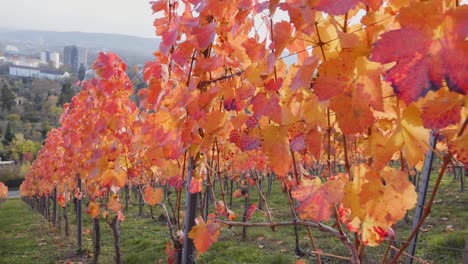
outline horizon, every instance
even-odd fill
[[[32,31],[39,32],[43,31],[45,32],[66,33],[81,33],[90,34],[111,35],[118,35],[127,36],[146,39],[150,39],[152,40],[161,38],[159,36],[149,37],[141,36],[133,34],[121,33],[100,32],[91,32],[75,30],[69,30],[71,31],[65,30],[66,31],[58,30],[37,29],[25,28],[18,28],[6,27],[0,26],[0,30],[3,30],[8,32],[27,31]]]

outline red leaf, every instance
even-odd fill
[[[199,49],[203,50],[207,48],[208,48],[209,44],[213,42],[216,32],[216,24],[215,22],[211,22],[211,23],[203,27],[197,27],[192,30],[192,33],[196,38],[198,46]]]
[[[344,175],[335,178],[331,178],[326,182],[322,184],[320,178],[316,178],[311,180],[305,178],[301,183],[291,194],[300,204],[297,208],[300,214],[300,217],[304,219],[309,219],[315,221],[326,221],[330,219],[333,207],[343,199],[343,189],[345,185]]]
[[[254,203],[250,205],[246,218],[247,221],[249,221],[255,212],[257,207],[257,205],[258,204]]]
[[[283,83],[283,79],[282,78],[278,78],[278,80],[276,81],[273,79],[269,80],[265,85],[266,90],[273,91],[277,91],[281,88]]]
[[[123,74],[125,74],[126,64],[115,54],[111,52],[108,53],[100,52],[93,66],[94,69],[99,76],[104,79],[109,79],[113,76],[119,78]]]
[[[171,27],[166,31],[162,33],[162,40],[160,44],[160,50],[163,54],[167,54],[171,46],[174,45],[177,39],[178,35],[178,28],[174,25],[176,24],[171,24]]]
[[[240,105],[239,101],[237,101],[235,97],[225,98],[223,105],[225,110],[229,111],[231,110],[240,111],[242,109]]]
[[[181,178],[183,177],[177,176],[172,176],[168,181],[169,185],[173,187],[177,190],[181,190],[183,188],[185,181]]]
[[[165,252],[168,257],[168,264],[172,264],[176,255],[176,251],[174,247],[173,247],[171,242],[169,240],[166,245],[166,247]]]
[[[327,13],[331,15],[342,15],[344,14],[355,7],[359,2],[358,0],[320,0],[319,5],[318,3],[315,7],[316,9]]]
[[[60,207],[64,208],[65,206],[66,201],[65,200],[65,196],[62,194],[58,194],[57,199],[57,203],[58,203]]]
[[[462,107],[463,101],[463,96],[456,93],[450,92],[445,89],[441,89],[436,93],[434,98],[426,102],[423,107],[423,111],[421,115],[425,128],[435,129],[447,127],[448,125],[455,124],[460,120],[460,115]]]
[[[252,100],[254,115],[255,113],[255,118],[259,119],[263,116],[267,116],[277,123],[281,123],[281,108],[279,104],[279,97],[275,94],[258,93]]]

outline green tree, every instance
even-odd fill
[[[62,85],[61,93],[57,104],[60,106],[62,106],[66,103],[70,101],[71,99],[75,94],[75,93],[70,82],[67,82]]]
[[[38,143],[28,139],[25,139],[23,133],[19,133],[15,135],[12,143],[9,147],[10,156],[14,159],[17,160],[23,160],[23,156],[28,153],[35,154],[39,149],[41,145]]]
[[[7,87],[3,87],[1,91],[1,97],[0,95],[2,105],[2,109],[10,110],[15,106],[16,102],[15,103],[16,95]]]
[[[81,63],[78,71],[78,79],[81,81],[83,81],[85,77],[86,70],[84,65],[82,64]]]
[[[9,146],[12,142],[14,138],[15,134],[14,130],[11,125],[9,121],[7,124],[6,131],[4,137],[2,141],[2,144],[5,146]]]

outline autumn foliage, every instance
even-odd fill
[[[6,199],[8,196],[8,188],[4,183],[0,182],[0,199]]]
[[[164,203],[162,189],[153,189],[157,185],[167,185],[179,193],[187,183],[192,194],[212,188],[213,177],[222,177],[238,181],[242,179],[255,188],[258,174],[272,173],[298,203],[294,209],[302,221],[319,222],[335,219],[357,235],[358,245],[375,246],[384,241],[391,229],[416,203],[416,191],[408,177],[410,168],[421,169],[425,154],[430,148],[428,141],[430,133],[438,134],[438,151],[451,154],[467,167],[468,163],[468,134],[465,130],[467,117],[468,65],[468,6],[458,6],[458,1],[437,0],[421,1],[398,0],[380,1],[222,1],[160,1],[152,1],[152,10],[160,16],[153,22],[161,43],[154,60],[146,64],[142,75],[148,86],[138,91],[138,107],[130,98],[134,91],[125,71],[126,65],[113,53],[101,53],[94,65],[98,77],[82,83],[82,90],[65,108],[60,127],[49,132],[46,142],[21,188],[22,195],[48,195],[54,187],[62,197],[74,190],[76,174],[85,184],[85,194],[91,201],[104,198],[103,193],[111,192],[107,204],[109,210],[124,220],[118,191],[125,186],[143,186],[144,200],[151,206]],[[225,201],[217,201],[209,211],[215,213],[207,219],[197,218],[198,223],[188,234],[201,254],[217,240],[222,225],[216,219],[234,220],[236,214],[227,207]],[[94,217],[99,216],[101,203],[93,202],[88,205],[87,213]],[[188,157],[193,158],[192,180],[187,182]],[[249,220],[256,209],[255,204],[248,211]],[[336,166],[345,166],[345,171],[337,172]],[[398,169],[389,165],[398,160]]]

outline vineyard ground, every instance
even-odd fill
[[[71,225],[71,239],[65,239],[58,229],[50,225],[42,216],[31,209],[19,199],[10,199],[0,204],[0,263],[63,263],[68,260],[90,263],[92,248],[92,226],[89,216],[84,216],[84,251],[79,257],[75,250],[74,214],[70,213]],[[460,183],[447,174],[444,178],[433,208],[433,212],[422,227],[418,241],[417,256],[434,263],[461,263],[464,244],[468,237],[468,191],[460,192]],[[296,259],[293,227],[277,227],[274,233],[270,228],[248,228],[246,241],[242,241],[242,228],[234,227],[230,229],[224,228],[219,239],[206,253],[199,257],[197,263],[294,263]],[[167,263],[165,249],[168,238],[168,232],[164,221],[157,221],[150,219],[148,206],[144,206],[144,216],[138,217],[138,206],[131,206],[125,214],[127,219],[122,224],[122,253],[124,263]],[[327,234],[312,230],[317,247],[324,252],[347,257],[347,251],[337,239]],[[286,195],[281,193],[279,186],[275,184],[269,201],[275,220],[288,219],[289,211]],[[113,241],[110,229],[101,220],[102,243],[102,252],[99,263],[113,263]],[[386,243],[377,248],[367,248],[365,263],[379,263],[387,247]],[[401,222],[396,225],[396,245],[400,246],[410,231],[411,223]],[[303,227],[299,227],[300,246],[305,251],[310,251],[311,246],[306,231]],[[240,220],[242,213],[243,199],[234,199],[232,209]],[[323,263],[348,263],[334,258],[322,256]],[[263,214],[257,210],[251,221],[265,221]],[[250,198],[251,202],[258,202],[258,197],[252,189]],[[307,263],[316,263],[315,257],[303,257]],[[158,219],[162,211],[156,207],[153,213]]]

